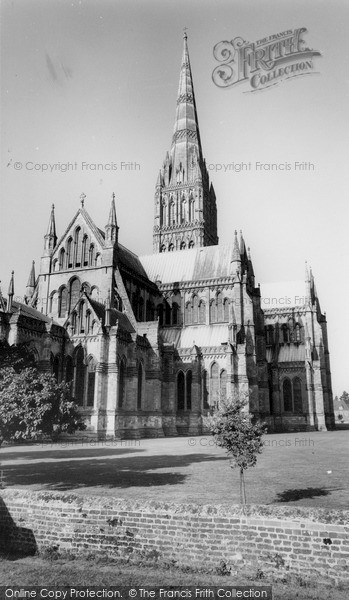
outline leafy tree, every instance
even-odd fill
[[[205,423],[214,437],[217,445],[226,449],[230,462],[231,468],[239,468],[240,472],[240,501],[244,506],[246,503],[246,496],[244,472],[249,467],[255,466],[257,461],[257,456],[263,451],[263,445],[262,436],[266,433],[267,425],[259,421],[254,421],[254,417],[244,410],[248,403],[248,395],[236,395],[234,398],[226,401],[222,400],[220,404],[220,408],[212,415],[205,417]]]
[[[69,384],[63,382],[58,384],[53,375],[41,372],[33,366],[27,366],[33,364],[29,354],[24,348],[12,347],[1,344],[0,351],[0,446],[3,441],[12,441],[37,440],[48,436],[55,440],[61,432],[72,433],[85,427],[80,421],[77,405],[72,401]]]
[[[344,390],[341,396],[340,395],[340,400],[345,403],[349,405],[349,393],[345,391]]]

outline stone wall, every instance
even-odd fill
[[[265,573],[276,572],[280,575],[290,573],[335,583],[349,581],[349,511],[299,508],[283,506],[247,506],[244,514],[241,506],[202,506],[131,501],[93,496],[87,497],[57,492],[34,492],[16,489],[4,489],[0,501],[0,544],[7,550],[23,550],[29,553],[45,547],[56,547],[60,550],[100,553],[136,560],[150,558],[162,561],[174,561],[178,564],[216,569],[223,560],[233,573],[243,567],[250,568],[252,576],[259,570]]]

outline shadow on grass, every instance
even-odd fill
[[[277,498],[275,502],[285,503],[288,502],[294,502],[300,500],[307,499],[312,499],[316,497],[329,495],[333,491],[337,490],[331,490],[320,488],[313,488],[309,487],[302,489],[289,489],[277,494]]]
[[[212,455],[194,454],[183,456],[162,455],[150,456],[115,456],[115,451],[110,454],[101,448],[100,454],[92,457],[90,452],[86,452],[83,459],[70,455],[69,459],[63,458],[56,452],[54,461],[37,460],[23,464],[2,465],[2,469],[5,487],[18,486],[32,486],[63,491],[86,487],[119,488],[161,486],[183,484],[189,475],[183,473],[183,469],[193,464],[201,462],[224,461],[226,457],[212,457]]]

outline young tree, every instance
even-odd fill
[[[231,468],[239,468],[240,472],[240,501],[244,506],[246,503],[246,496],[244,472],[249,467],[255,466],[257,461],[257,456],[263,451],[263,445],[262,436],[266,433],[267,425],[259,421],[253,422],[253,416],[244,410],[248,403],[248,395],[236,395],[232,400],[221,401],[219,409],[212,415],[205,418],[205,423],[214,437],[217,445],[226,449],[230,462]]]
[[[62,432],[72,433],[79,429],[85,428],[81,421],[76,405],[71,398],[70,385],[63,382],[58,384],[53,375],[41,372],[34,366],[28,353],[24,348],[11,347],[1,343],[0,352],[0,445],[5,441],[35,440],[47,437],[56,438]]]

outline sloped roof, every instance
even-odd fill
[[[199,347],[218,347],[228,341],[228,324],[213,324],[211,325],[204,325],[190,326],[182,328],[163,328],[159,331],[163,342],[173,344],[177,348],[192,348],[194,344]]]
[[[141,256],[139,259],[148,277],[153,281],[159,280],[162,284],[176,282],[195,281],[230,277],[234,276],[231,263],[232,251],[232,244],[219,245],[203,247],[171,252],[159,253],[146,256]]]
[[[134,333],[135,331],[130,322],[126,314],[114,308],[110,310],[110,322],[111,326],[115,326],[118,321],[119,326],[121,329],[130,333]],[[105,305],[90,298],[88,300],[96,315],[102,321],[103,325],[105,321]]]
[[[143,278],[148,279],[147,271],[144,268],[140,258],[135,254],[120,244],[118,244],[118,253],[119,261],[121,269],[123,267],[134,272],[139,275]]]
[[[280,346],[279,350],[278,361],[279,363],[299,361],[305,361],[305,348],[304,344],[294,345],[296,344],[286,344]],[[267,362],[272,362],[272,350],[269,346],[266,350],[266,354]]]
[[[62,235],[56,244],[55,251],[56,251],[80,214],[84,219],[86,223],[95,236],[98,243],[104,248],[104,240],[105,236],[103,231],[97,227],[92,219],[89,214],[84,207],[80,207],[77,211]]]
[[[53,323],[58,326],[61,326],[50,318],[39,311],[23,303],[18,302],[14,300],[12,304],[11,314],[15,314],[20,310],[21,315],[28,317],[47,323]]]

